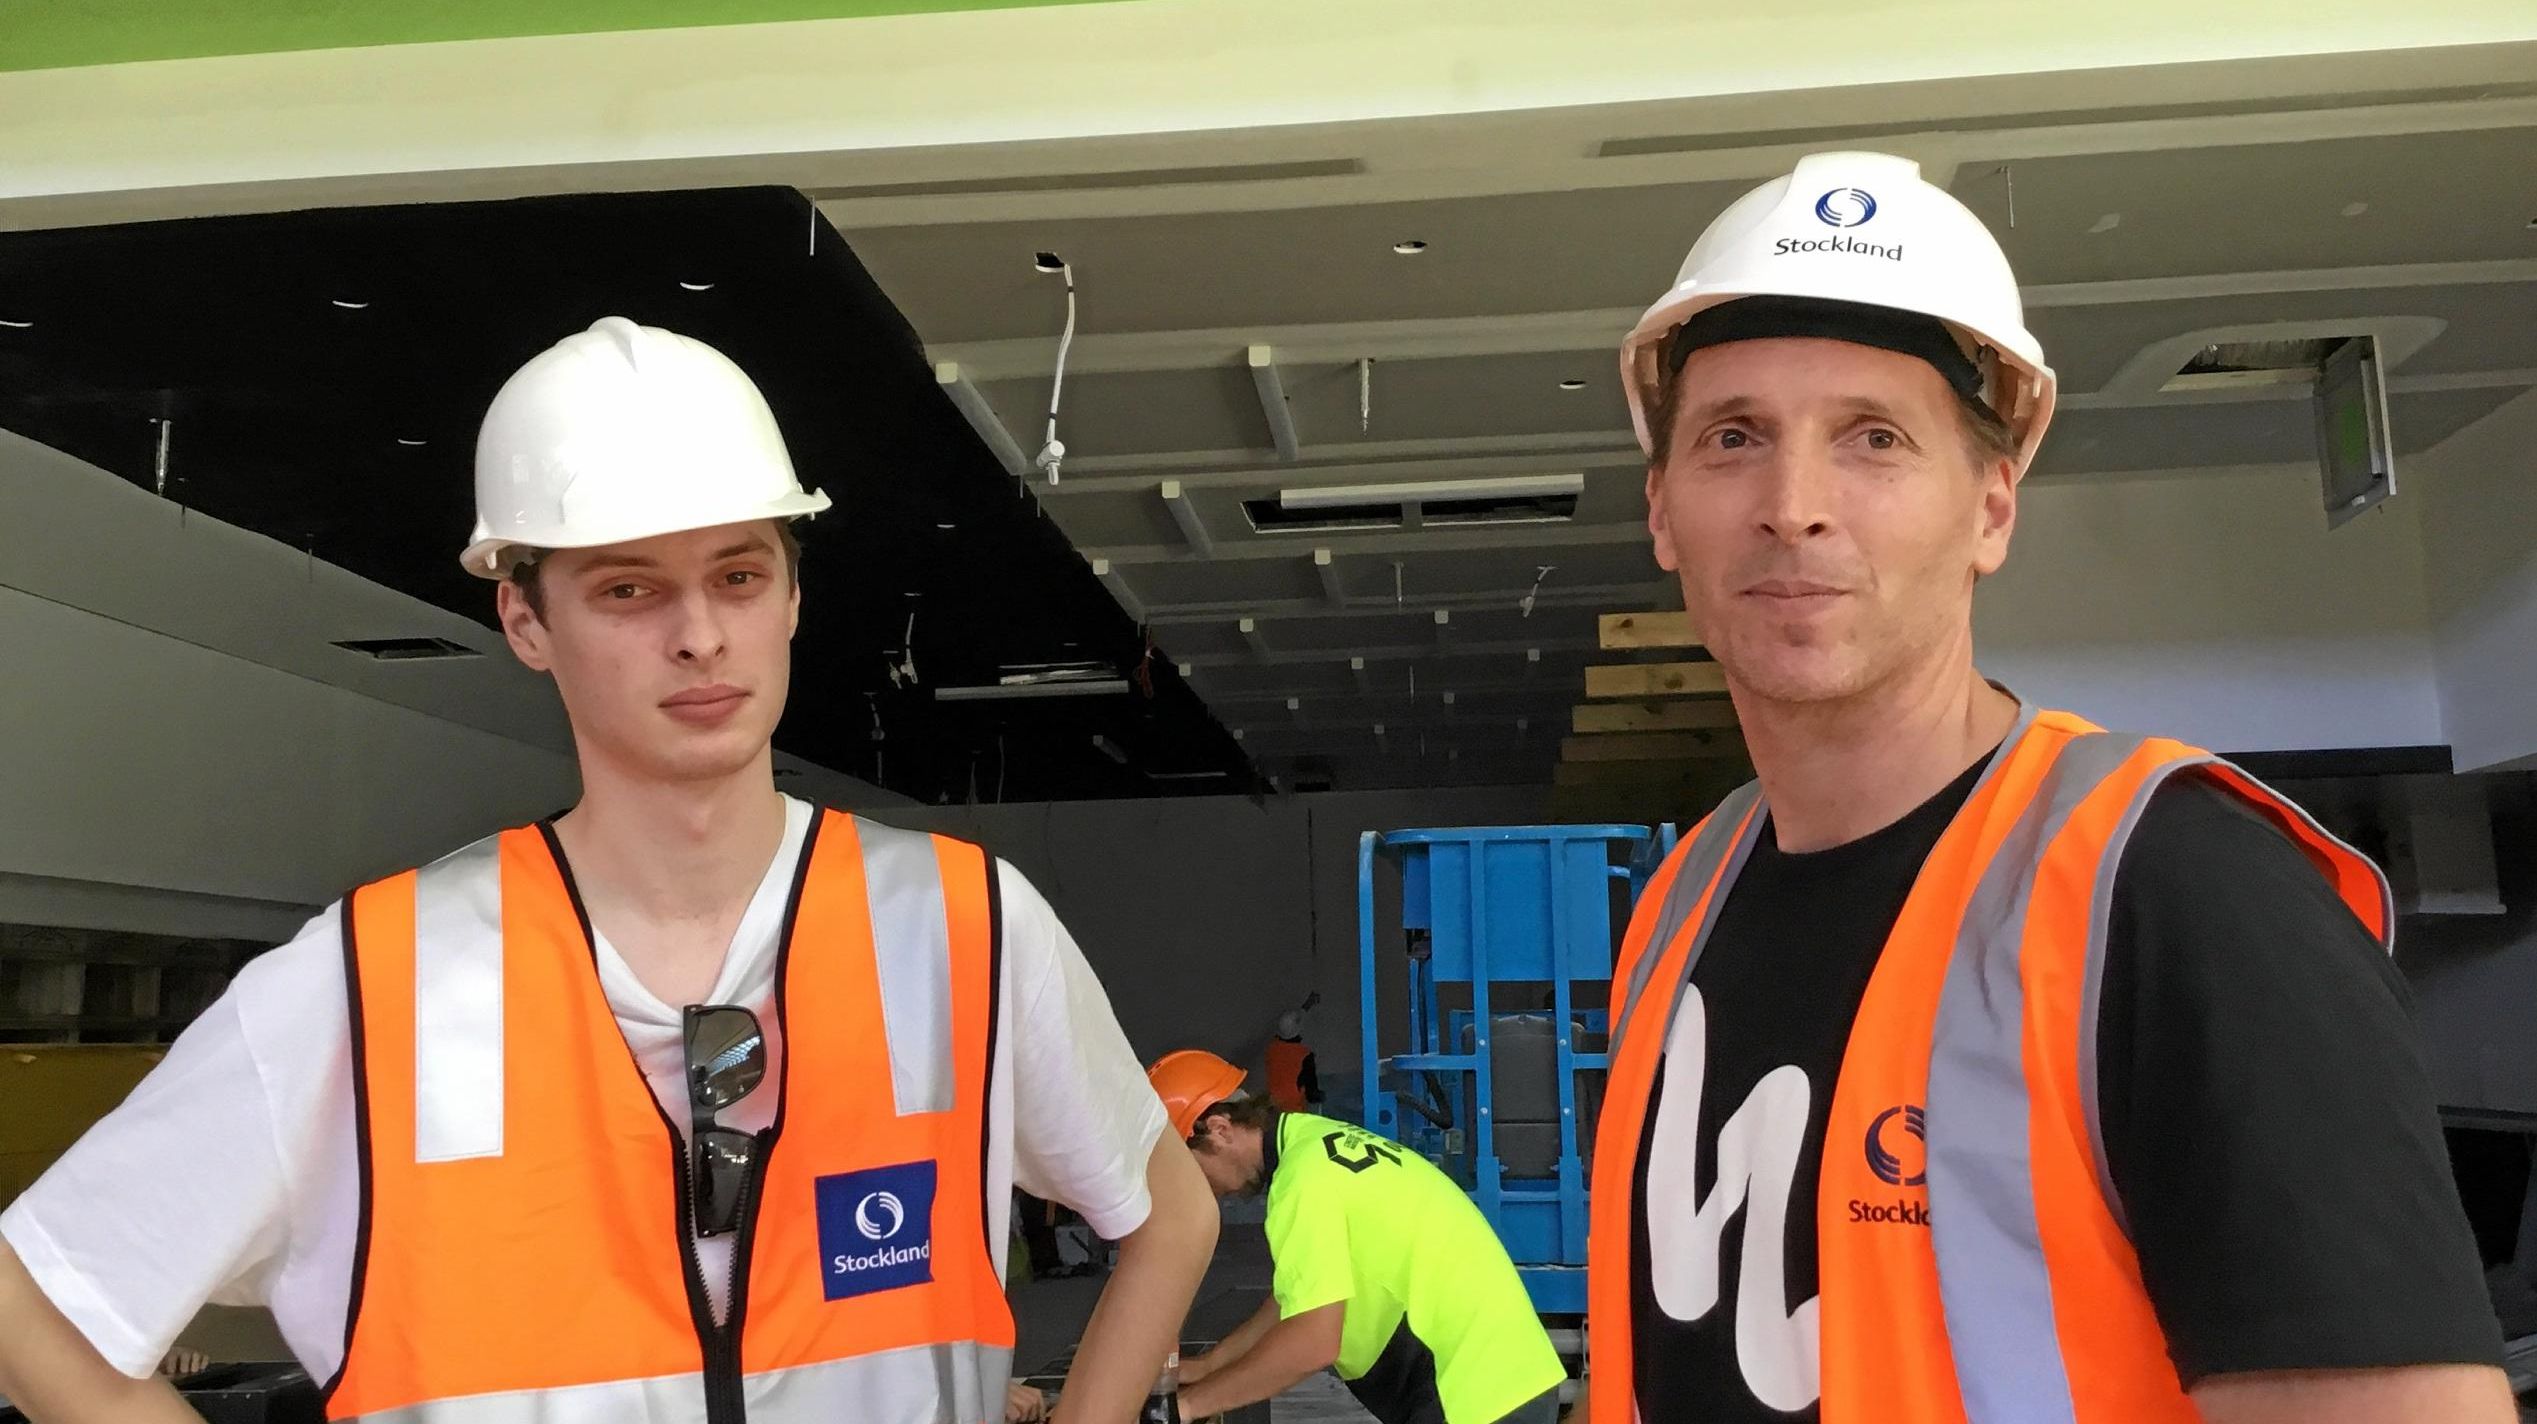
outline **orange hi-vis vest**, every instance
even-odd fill
[[[1928,857],[1881,953],[1853,1025],[1828,1115],[1817,1205],[1820,1412],[1825,1424],[2199,1424],[2165,1347],[2107,1169],[2097,1117],[2098,1012],[2112,885],[2125,845],[2157,787],[2187,769],[2244,798],[2303,849],[2361,921],[2385,943],[2394,927],[2391,900],[2378,869],[2283,798],[2216,757],[2176,742],[2107,733],[2068,713],[2027,711]],[[1590,1275],[1591,1424],[1631,1424],[1635,1417],[1632,1254],[1633,1174],[1682,989],[1766,817],[1756,786],[1730,796],[1660,867],[1634,913],[1614,982],[1616,1030],[1591,1192]]]
[[[353,893],[342,914],[352,1010],[363,1209],[343,1370],[328,1388],[328,1417],[412,1424],[805,1421],[923,1424],[1001,1420],[1015,1331],[991,1247],[984,1158],[1000,964],[994,868],[977,846],[825,812],[810,827],[785,921],[770,1034],[783,1044],[777,1117],[760,1136],[760,1175],[736,1236],[729,1322],[716,1324],[690,1243],[694,1207],[681,1134],[655,1099],[601,991],[587,918],[549,827],[518,828]]]
[[[1310,1047],[1301,1041],[1272,1038],[1267,1049],[1267,1089],[1272,1105],[1284,1112],[1303,1112],[1309,1107],[1302,1079],[1305,1066],[1311,1055]]]

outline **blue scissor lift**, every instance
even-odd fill
[[[1510,1250],[1539,1311],[1550,1318],[1584,1314],[1588,1185],[1594,1111],[1607,1062],[1607,1007],[1617,938],[1640,887],[1674,839],[1672,828],[1606,824],[1406,830],[1362,836],[1359,859],[1363,1085],[1366,1125],[1423,1153],[1462,1182]],[[1404,1051],[1385,1057],[1377,971],[1386,952],[1407,959],[1407,1019]],[[1390,937],[1377,931],[1376,856],[1396,862],[1401,882],[1399,923]],[[1628,892],[1616,917],[1616,884]]]

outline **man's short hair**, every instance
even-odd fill
[[[1278,1114],[1274,1104],[1265,1096],[1238,1095],[1215,1103],[1201,1113],[1197,1121],[1203,1123],[1213,1118],[1222,1117],[1232,1126],[1265,1130]]]
[[[514,562],[507,577],[541,622],[545,615],[542,569],[543,562],[554,551],[538,549],[528,551]],[[798,585],[802,548],[788,521],[778,521],[779,544],[784,556],[788,579]]]

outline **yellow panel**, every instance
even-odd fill
[[[1722,694],[1727,690],[1722,667],[1714,662],[1679,662],[1671,663],[1589,666],[1585,671],[1587,696],[1598,698],[1642,697]]]

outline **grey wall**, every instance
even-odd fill
[[[2529,778],[2490,778],[2495,792],[2497,866],[2506,913],[2498,916],[2406,917],[2399,925],[2397,959],[2412,988],[2426,1056],[2440,1102],[2451,1106],[2537,1113],[2537,797],[2532,797]]]
[[[2327,530],[2313,468],[2285,468],[2179,478],[2041,480],[2024,489],[2009,561],[1976,595],[1976,650],[1984,671],[2037,701],[2076,710],[2107,726],[2163,733],[2229,752],[2427,745],[2443,742],[2426,595],[2419,501],[2400,499],[2340,530]]]
[[[2437,623],[2437,667],[2446,733],[2461,771],[2504,766],[2537,767],[2537,452],[2537,395],[2531,393],[2439,448],[2415,471],[2423,505],[2426,546],[2438,552],[2427,569],[2430,604]]]
[[[882,810],[879,820],[972,838],[1022,869],[1051,901],[1102,979],[1133,1045],[1148,1059],[1175,1047],[1206,1047],[1257,1069],[1277,1014],[1318,988],[1324,1000],[1307,1025],[1326,1076],[1353,1072],[1358,1060],[1357,854],[1361,832],[1419,827],[1534,823],[1548,819],[1545,788],[1482,788],[1439,791],[1342,793],[1253,801],[1236,797]],[[1397,889],[1386,876],[1382,916],[1397,917]]]

